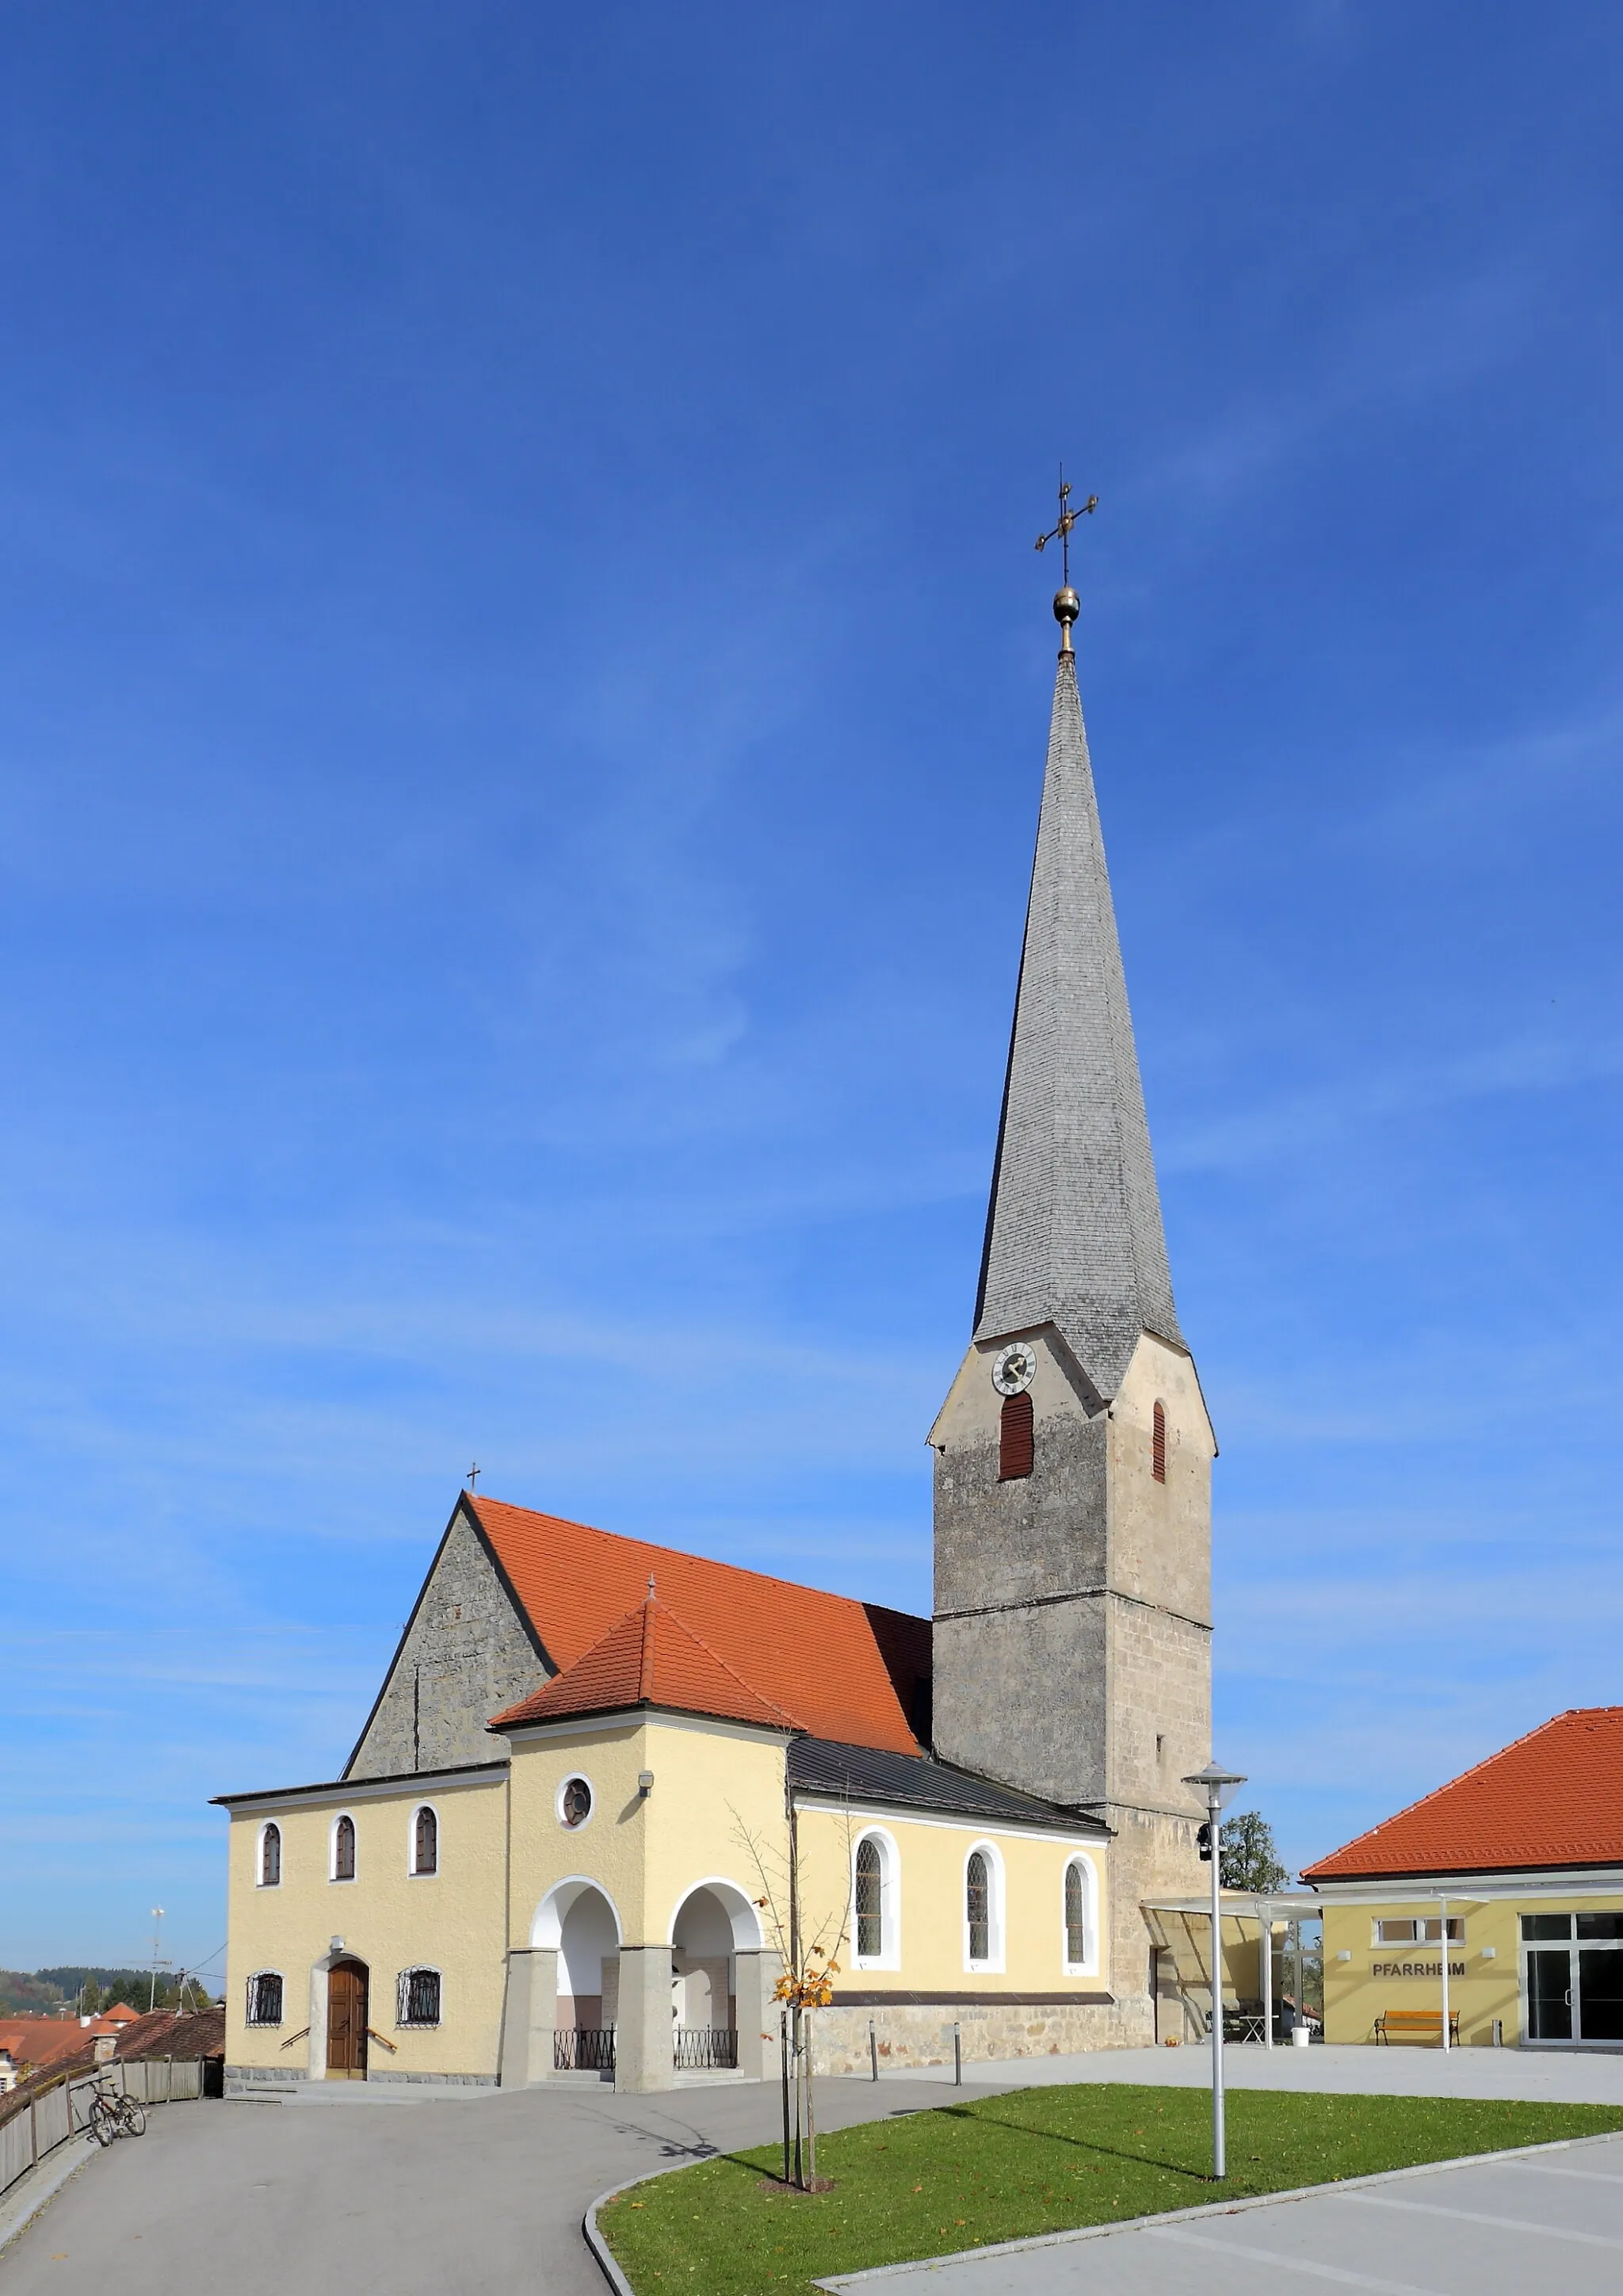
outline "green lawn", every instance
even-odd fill
[[[761,2184],[782,2168],[778,2147],[725,2156],[647,2181],[605,2206],[599,2221],[638,2296],[684,2287],[718,2296],[806,2296],[815,2277],[1081,2225],[1099,2223],[1450,2158],[1623,2128],[1623,2110],[1574,2105],[1237,2092],[1228,2097],[1229,2176],[1221,2188],[1209,2181],[1209,2097],[1202,2091],[1094,2084],[1029,2090],[866,2124],[820,2140],[818,2172],[836,2180],[829,2193],[799,2196]]]

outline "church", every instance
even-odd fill
[[[1068,579],[1053,602],[1061,640],[1030,890],[972,1330],[929,1438],[934,1455],[934,1614],[918,1618],[463,1491],[353,1751],[332,1782],[230,1795],[227,2081],[241,2094],[328,2079],[513,2086],[584,2078],[640,2092],[718,2078],[777,2078],[780,1978],[812,1974],[827,2001],[811,2013],[816,2067],[827,2072],[996,2058],[1147,2043],[1156,2033],[1156,1906],[1199,1892],[1198,1811],[1180,1781],[1210,1757],[1210,1422],[1178,1324],[1071,640],[1079,602]]]

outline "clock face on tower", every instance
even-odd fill
[[[1037,1367],[1035,1349],[1029,1342],[1017,1341],[1005,1346],[995,1357],[992,1368],[993,1385],[1005,1398],[1024,1392],[1031,1384]]]

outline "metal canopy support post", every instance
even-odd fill
[[[1441,1989],[1441,2047],[1446,2054],[1450,2048],[1449,2026],[1449,1952],[1447,1907],[1447,1897],[1439,1894],[1439,1912]]]
[[[1258,1908],[1259,1936],[1260,1986],[1263,2016],[1263,2038],[1265,2048],[1274,2047],[1274,2021],[1272,1948],[1273,1927],[1271,1907],[1266,1901]]]

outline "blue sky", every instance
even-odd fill
[[[219,1792],[332,1775],[348,1749],[471,1456],[494,1494],[912,1607],[930,1601],[928,1425],[966,1339],[1053,676],[1052,562],[1033,556],[1060,456],[1102,506],[1081,538],[1079,654],[1181,1309],[1217,1422],[1217,1744],[1301,1862],[1562,1707],[1619,1698],[1619,177],[1618,12],[1276,0],[1104,9],[387,6],[60,5],[0,14],[0,1440],[7,1469],[0,1962],[125,1958],[167,1907],[167,1951],[196,1963],[224,1936]]]

